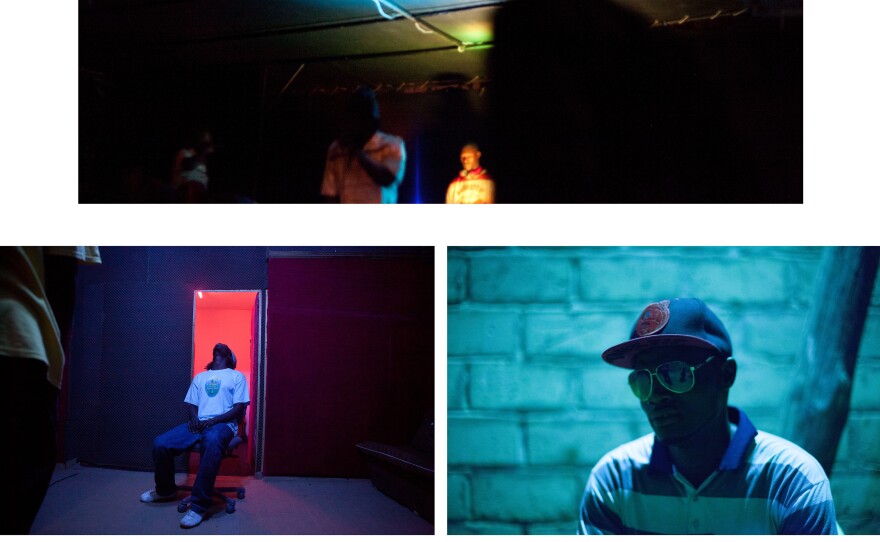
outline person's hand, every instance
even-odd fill
[[[201,421],[200,426],[200,432],[206,430],[211,427],[216,423],[213,418],[212,418]]]
[[[345,155],[350,156],[356,154],[362,147],[362,145],[358,145],[357,138],[353,137],[345,137],[345,136],[338,139],[341,149]]]
[[[360,126],[347,126],[342,132],[338,140],[341,146],[350,154],[354,154],[363,149],[372,136],[374,131]]]
[[[201,421],[197,419],[190,419],[189,421],[188,430],[192,433],[197,433],[201,432],[201,427],[200,429]]]

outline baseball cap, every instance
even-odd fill
[[[633,327],[629,340],[605,350],[602,355],[603,360],[613,365],[624,368],[633,368],[633,359],[636,354],[644,349],[662,346],[687,346],[713,349],[725,358],[732,356],[732,350],[730,338],[722,322],[706,305],[702,300],[691,298],[678,298],[651,303],[643,310]]]

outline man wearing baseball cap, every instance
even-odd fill
[[[630,370],[628,381],[654,432],[608,452],[592,469],[580,507],[579,534],[838,534],[829,481],[818,461],[792,442],[756,429],[743,411],[728,405],[728,392],[736,377],[737,365],[733,358],[730,338],[720,319],[699,299],[672,299],[648,304],[637,320],[628,340],[603,352],[602,359],[615,366]]]

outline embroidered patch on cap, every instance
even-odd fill
[[[636,327],[636,334],[640,337],[653,334],[663,329],[668,322],[669,318],[669,300],[649,304],[639,318]]]

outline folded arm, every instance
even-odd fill
[[[362,167],[367,173],[373,181],[381,186],[386,187],[390,186],[397,181],[397,174],[382,162],[375,160],[368,155],[363,149],[356,153],[356,158]]]

